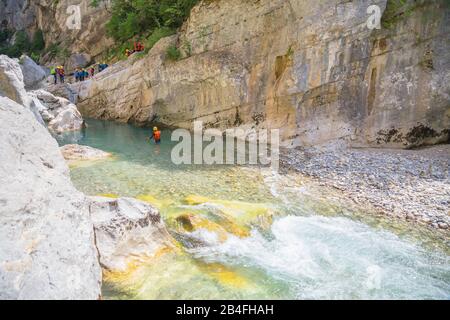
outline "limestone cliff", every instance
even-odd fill
[[[84,65],[107,50],[113,41],[106,37],[105,25],[110,16],[108,1],[104,1],[97,7],[91,5],[92,0],[5,0],[0,3],[0,18],[1,28],[7,28],[13,31],[24,30],[31,36],[38,29],[42,30],[47,48],[54,44],[62,54],[55,58],[48,55],[42,59],[47,63],[56,61],[60,64],[65,63],[68,70],[79,64]],[[75,19],[78,14],[81,19],[77,26]]]
[[[177,36],[161,40],[142,60],[134,57],[101,73],[93,80],[75,86],[75,91],[79,92],[79,108],[86,116],[142,124],[154,122],[169,126],[190,128],[193,120],[203,120],[206,127],[226,128],[240,126],[246,128],[280,128],[283,141],[288,145],[313,145],[341,139],[353,145],[409,147],[448,140],[450,120],[450,70],[449,15],[450,8],[445,0],[407,2],[404,6],[392,8],[390,0],[386,11],[386,1],[340,1],[336,0],[310,1],[264,0],[254,1],[221,0],[202,2],[194,8],[189,19]],[[376,3],[383,14],[383,27],[379,30],[368,28],[368,7]],[[165,58],[166,47],[174,43],[184,54],[180,61],[172,62]]]
[[[0,299],[97,299],[101,293],[101,272],[96,251],[93,226],[89,213],[89,202],[85,196],[74,188],[70,180],[68,168],[59,150],[56,142],[50,135],[45,127],[39,124],[28,109],[5,97],[0,97],[0,195]]]
[[[38,27],[44,32],[46,44],[58,44],[61,49],[66,49],[68,53],[79,53],[80,55],[73,56],[66,62],[66,68],[69,69],[78,62],[83,59],[87,62],[104,52],[111,46],[112,40],[106,37],[105,23],[109,20],[110,14],[107,8],[104,4],[95,7],[91,5],[92,0],[62,0],[58,1],[38,0],[36,14]],[[72,6],[78,6],[81,19],[79,29],[73,22],[73,18],[76,14]]]

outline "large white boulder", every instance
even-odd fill
[[[24,81],[22,71],[18,62],[14,59],[12,59],[5,55],[0,55],[0,95],[7,97],[21,105],[28,107],[30,106],[31,100],[28,96],[24,86]]]
[[[5,55],[0,55],[0,96],[7,97],[16,102],[20,105],[24,106],[30,109],[33,113],[37,121],[43,125],[45,124],[40,114],[38,105],[36,105],[36,101],[26,93],[22,71],[17,59],[12,59]]]
[[[121,198],[115,199],[99,197],[92,197],[91,200],[90,210],[95,229],[98,250],[100,257],[100,262],[103,267],[111,271],[125,271],[131,259],[135,259],[151,257],[159,250],[164,248],[173,246],[171,239],[157,209],[144,202],[131,198]]]
[[[0,299],[97,299],[101,293],[101,270],[95,245],[94,229],[89,213],[89,202],[86,197],[75,189],[70,180],[69,171],[56,142],[51,136],[46,128],[37,123],[31,112],[8,98],[0,96]]]
[[[48,123],[48,128],[52,131],[56,133],[61,133],[69,131],[73,131],[80,130],[83,126],[84,121],[80,113],[74,104],[70,104],[59,112],[55,118]]]
[[[56,133],[61,133],[67,131],[73,131],[80,130],[83,126],[84,121],[81,114],[75,104],[64,98],[56,96],[44,90],[25,91],[24,79],[21,67],[19,63],[16,59],[12,59],[4,55],[0,55],[0,96],[4,96],[9,98],[21,105],[25,106],[30,109],[41,124],[44,124],[44,119],[48,124],[48,128]]]
[[[68,131],[73,131],[80,130],[83,126],[83,119],[75,104],[64,98],[56,96],[44,90],[40,89],[35,91],[30,91],[29,94],[33,99],[37,99],[41,105],[38,109],[43,119],[48,122],[48,128],[55,133],[60,133]]]
[[[34,62],[34,60],[24,54],[20,59],[20,66],[22,71],[24,83],[26,88],[32,88],[38,85],[42,81],[46,78],[47,74],[45,70],[40,66]]]

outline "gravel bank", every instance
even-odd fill
[[[378,212],[391,216],[418,222],[432,227],[450,231],[450,181],[449,177],[450,159],[450,145],[440,145],[418,150],[357,149],[334,150],[313,148],[303,149],[292,149],[283,151],[280,158],[281,167],[284,171],[293,170],[318,180],[322,184],[333,187],[341,191],[357,204],[365,207],[369,205]]]

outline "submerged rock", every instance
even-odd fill
[[[97,149],[87,146],[80,145],[74,144],[69,144],[71,145],[66,145],[60,148],[63,155],[66,160],[95,160],[107,158],[112,156],[110,153]]]
[[[116,199],[100,197],[91,197],[90,210],[95,229],[97,246],[99,252],[101,265],[110,271],[122,272],[127,270],[130,264],[137,259],[145,259],[154,255],[160,250],[167,247],[173,247],[171,237],[168,233],[157,209],[144,202],[130,198],[122,198]]]
[[[89,214],[89,202],[83,194],[77,191],[70,181],[69,171],[56,142],[44,127],[39,124],[28,109],[5,97],[0,97],[0,195],[0,299],[96,299],[100,297],[102,276],[95,245],[93,226]]]
[[[235,226],[240,226],[240,228],[247,228],[251,226],[255,226],[260,228],[267,229],[272,223],[274,213],[271,208],[270,205],[262,203],[254,203],[239,201],[235,201],[212,199],[196,195],[190,195],[185,198],[184,202],[190,205],[200,205],[208,208],[213,213],[221,217],[231,229],[235,229]]]

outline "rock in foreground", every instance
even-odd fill
[[[97,246],[100,256],[100,262],[103,267],[111,271],[125,271],[132,259],[150,257],[157,253],[161,249],[172,246],[169,233],[167,231],[158,211],[147,203],[131,198],[123,198],[115,199],[99,197],[92,197],[90,209],[95,228]]]
[[[5,97],[0,97],[0,186],[0,262],[0,299],[96,299],[100,297],[102,276],[95,245],[93,227],[89,214],[89,202],[84,195],[76,190],[70,180],[69,171],[56,143],[45,127],[39,124],[28,109]]]
[[[48,128],[55,133],[60,133],[79,130],[83,127],[84,121],[75,104],[64,98],[56,96],[44,90],[35,90],[37,91],[32,91],[28,94],[35,100],[38,100],[36,104],[40,103],[39,111],[43,119],[48,122]]]

